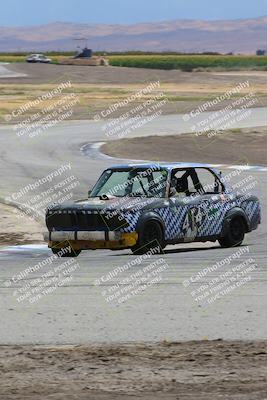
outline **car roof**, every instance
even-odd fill
[[[161,168],[171,170],[177,168],[200,168],[200,167],[204,168],[208,168],[212,170],[216,171],[212,166],[208,164],[198,163],[175,162],[165,163],[167,162],[162,162],[156,163],[150,162],[148,163],[136,163],[122,164],[114,165],[108,168],[109,169],[113,169],[134,168],[149,168],[157,166]]]

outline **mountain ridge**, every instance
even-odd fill
[[[267,49],[267,16],[257,18],[233,20],[220,20],[214,21],[186,19],[168,21],[136,23],[131,25],[121,24],[93,24],[66,22],[54,22],[42,25],[15,27],[6,27],[0,26],[0,51],[21,51],[76,50],[77,44],[77,39],[83,37],[87,38],[88,46],[94,50],[119,51],[139,50],[146,51],[171,51],[192,52],[215,51],[224,53],[228,52],[253,53],[260,48]],[[85,40],[80,42],[81,47],[85,44]]]

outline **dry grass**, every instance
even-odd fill
[[[116,117],[134,107],[145,99],[148,99],[155,96],[155,94],[163,92],[168,99],[168,103],[162,112],[168,114],[187,112],[186,111],[205,101],[224,93],[233,87],[232,83],[219,82],[216,84],[213,82],[207,82],[203,79],[190,82],[168,83],[162,83],[159,88],[150,94],[144,95],[143,99],[132,102],[129,106],[119,110],[117,114],[112,116]],[[112,104],[122,101],[132,94],[146,86],[146,84],[102,84],[95,85],[83,83],[72,83],[72,86],[64,91],[60,96],[64,96],[73,92],[79,98],[79,102],[74,106],[72,117],[74,119],[88,119],[92,118],[94,114],[106,109]],[[22,106],[55,88],[58,84],[52,83],[41,84],[25,83],[21,83],[17,84],[0,82],[0,123],[5,123],[5,114],[10,114]],[[13,123],[25,119],[55,102],[56,97],[51,100],[42,101],[37,107],[32,107]],[[265,104],[267,87],[259,83],[254,83],[253,89],[259,99],[258,106]],[[244,90],[239,96],[251,91],[251,87]]]

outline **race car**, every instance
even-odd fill
[[[89,194],[87,199],[51,205],[46,211],[46,223],[48,231],[44,236],[54,254],[73,257],[78,256],[82,250],[107,249],[115,250],[122,249],[131,249],[134,254],[144,254],[150,252],[161,253],[167,245],[188,242],[195,242],[218,241],[222,247],[228,247],[239,246],[243,241],[245,234],[257,228],[261,220],[261,210],[258,198],[254,195],[235,192],[226,185],[226,181],[218,171],[205,164],[179,163],[146,163],[140,164],[117,165],[106,169],[102,174]],[[69,247],[69,252],[61,251]]]
[[[51,59],[42,54],[30,54],[26,59],[27,62],[30,63],[51,63],[52,61]]]

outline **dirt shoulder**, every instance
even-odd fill
[[[4,78],[5,83],[34,83],[39,84],[70,80],[74,83],[87,83],[96,84],[100,83],[107,84],[130,84],[134,83],[139,84],[156,80],[160,80],[161,82],[178,83],[190,82],[195,83],[201,81],[206,84],[208,78],[209,82],[224,82],[229,84],[230,81],[239,82],[240,75],[231,75],[223,73],[218,75],[208,72],[196,72],[190,73],[177,70],[162,70],[142,68],[112,67],[114,66],[103,67],[101,66],[79,66],[67,65],[45,64],[12,63],[7,66],[10,71],[21,74],[25,74],[25,76],[20,78]],[[257,80],[266,81],[266,76],[261,72],[256,71],[253,76]],[[242,71],[243,76],[246,74]],[[249,70],[248,74],[252,75]]]
[[[152,136],[140,138],[141,137],[129,139],[127,138],[111,141],[101,147],[101,151],[110,156],[127,159],[131,159],[134,154],[138,154],[138,159],[149,160],[155,160],[183,162],[192,162],[241,165],[266,165],[267,132],[267,128],[251,128],[232,131],[226,131],[213,137],[208,137],[206,133],[202,136],[190,134],[167,136]]]
[[[93,119],[111,106],[119,102],[123,102],[139,90],[144,88],[153,82],[159,82],[160,86],[156,89],[142,98],[134,100],[115,110],[110,117],[117,118],[129,111],[141,105],[144,101],[163,93],[167,102],[162,108],[162,114],[169,114],[186,113],[204,103],[221,95],[244,82],[248,83],[235,99],[250,93],[255,94],[255,102],[250,107],[267,107],[267,100],[266,73],[258,71],[234,73],[194,72],[190,73],[177,70],[170,71],[139,68],[78,66],[17,63],[4,66],[14,74],[20,74],[24,76],[0,79],[0,96],[1,100],[0,113],[0,124],[11,123],[17,123],[28,120],[36,114],[41,112],[55,103],[55,99],[48,99],[28,108],[22,114],[17,112],[19,108],[47,93],[63,82],[70,82],[71,86],[60,95],[62,100],[66,95],[75,94],[77,102],[72,105],[70,119]],[[209,111],[225,108],[231,101],[226,99],[211,106]],[[15,112],[16,116],[10,120],[10,115]]]
[[[157,80],[165,83],[196,85],[210,85],[211,91],[218,91],[218,85],[232,86],[235,83],[240,83],[240,79],[248,78],[253,86],[266,83],[266,71],[233,71],[217,72],[213,71],[191,72],[185,72],[178,70],[167,70],[140,68],[90,66],[77,66],[67,65],[45,64],[12,63],[7,66],[10,71],[21,74],[25,74],[25,77],[15,78],[5,78],[3,83],[20,83],[24,84],[28,83],[35,84],[52,83],[65,81],[69,79],[72,83],[107,84],[140,84]],[[259,86],[265,92],[266,88]]]
[[[25,215],[24,215],[17,209],[13,207],[6,205],[0,203],[0,246],[39,243],[43,242],[42,229],[41,225],[35,221],[30,219]]]
[[[101,399],[143,399],[216,400],[222,399],[251,400],[266,398],[267,386],[267,342],[227,342],[218,340],[210,341],[175,343],[164,342],[157,344],[89,345],[83,346],[0,346],[1,361],[0,390],[0,396],[6,400],[39,399]]]

